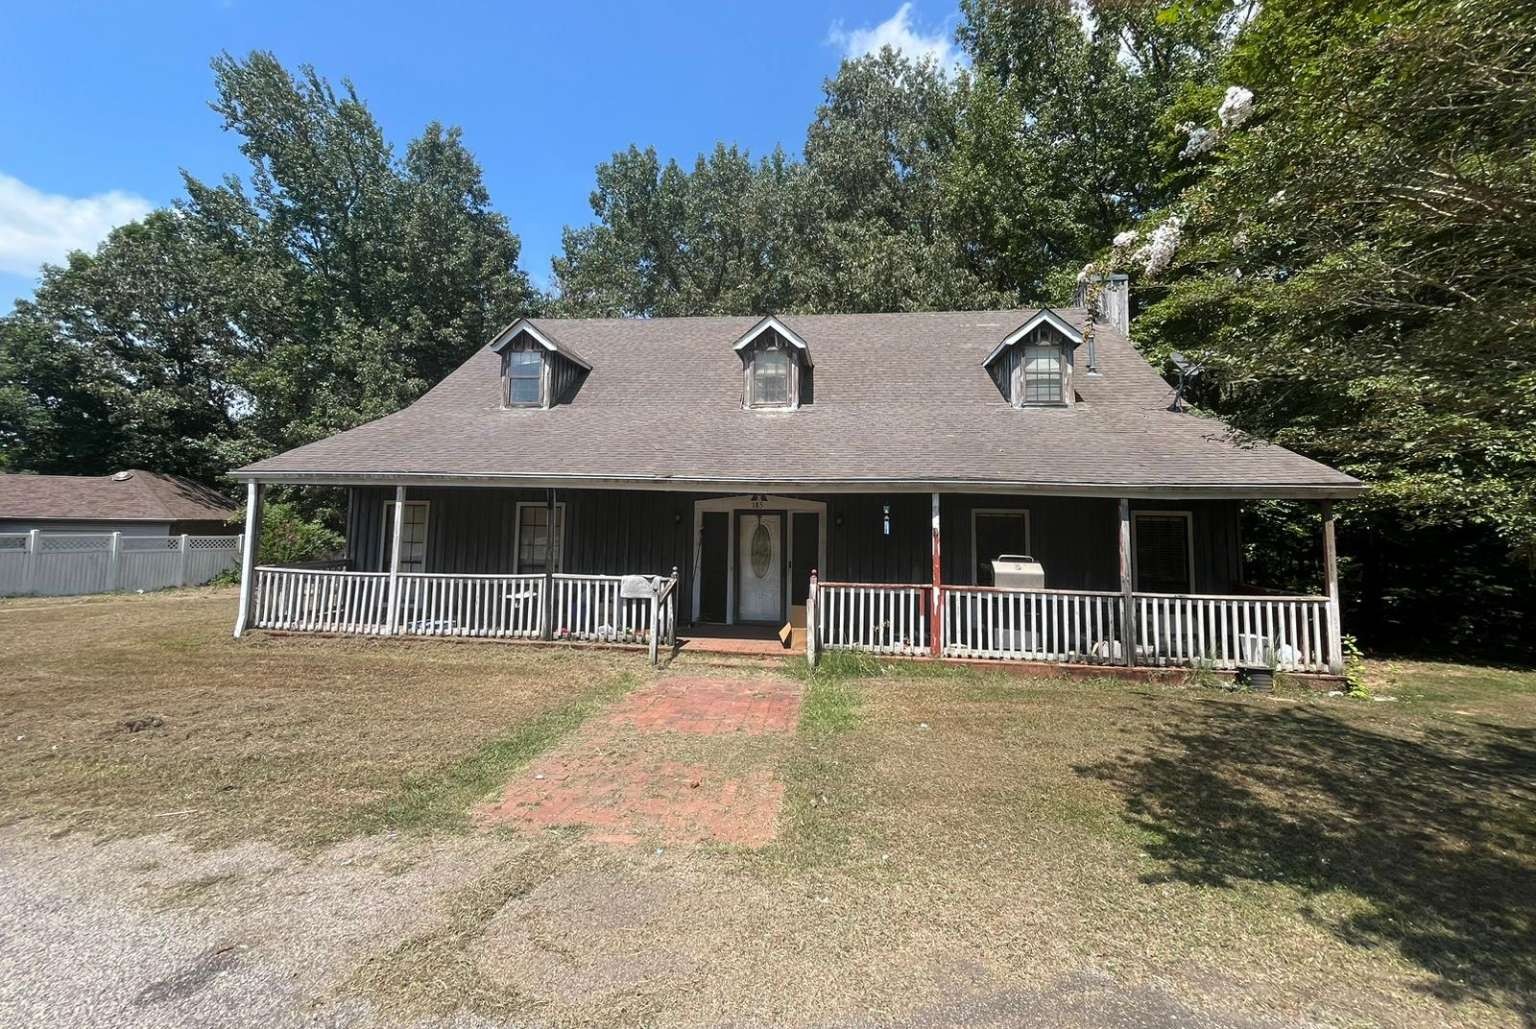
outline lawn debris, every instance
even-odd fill
[[[166,723],[160,715],[145,715],[122,720],[119,724],[120,729],[131,734],[164,727]]]

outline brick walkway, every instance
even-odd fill
[[[510,823],[532,828],[577,825],[591,828],[595,839],[622,845],[647,840],[675,843],[721,842],[756,848],[773,840],[784,789],[774,774],[781,752],[789,745],[800,709],[800,687],[785,680],[677,677],[635,691],[583,727],[574,738],[539,759],[510,783],[500,799],[478,812],[483,823]],[[699,750],[721,752],[719,763],[678,753]],[[740,738],[742,745],[733,749],[730,737]],[[747,738],[760,739],[749,748]]]

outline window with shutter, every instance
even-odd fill
[[[1135,587],[1138,592],[1187,594],[1193,592],[1192,571],[1192,521],[1189,512],[1137,512],[1134,516]]]

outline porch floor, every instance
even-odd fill
[[[796,629],[790,648],[785,648],[780,642],[774,626],[698,624],[677,630],[678,647],[684,651],[767,656],[782,656],[795,652],[795,647],[804,648],[803,629]]]

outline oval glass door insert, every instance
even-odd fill
[[[762,579],[768,575],[772,563],[773,549],[771,534],[760,518],[752,536],[750,551],[750,560],[752,571],[757,578]]]

